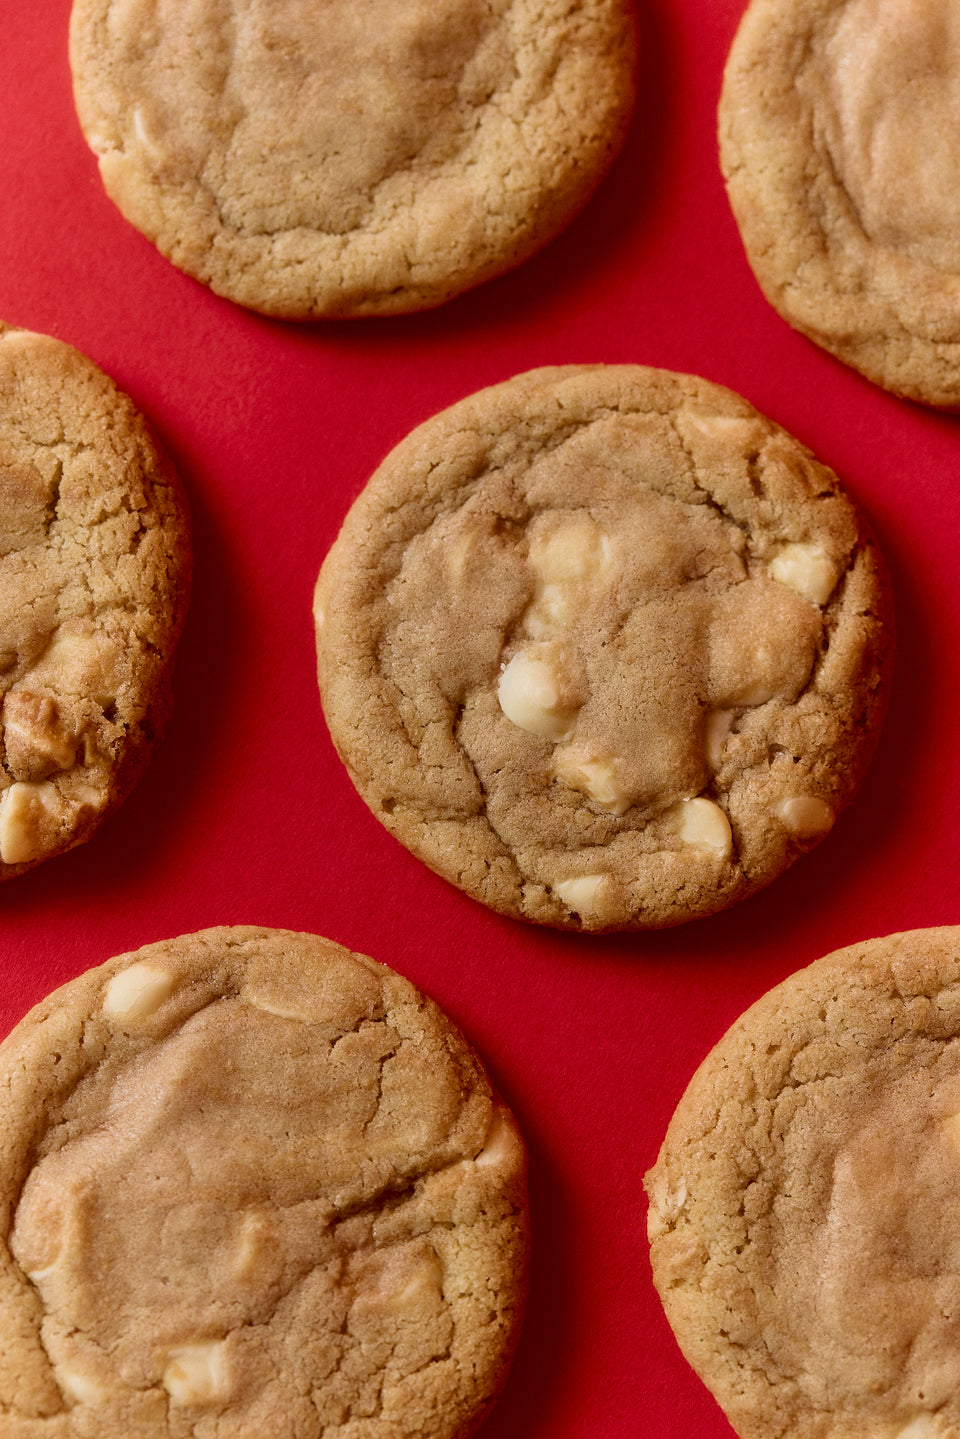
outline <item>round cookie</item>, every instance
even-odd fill
[[[74,0],[69,39],[75,98],[83,133],[98,157],[104,186],[123,214],[180,268],[231,300],[268,314],[291,319],[398,313],[426,309],[511,268],[539,249],[581,209],[607,170],[623,138],[635,95],[636,33],[631,0],[274,0]]]
[[[189,535],[175,476],[130,400],[91,362],[61,341],[0,324],[0,807],[0,879],[6,879],[89,838],[98,823],[122,801],[139,776],[168,711],[173,651],[184,620],[190,573]]]
[[[728,59],[719,113],[720,155],[731,203],[751,265],[768,300],[797,329],[875,382],[900,395],[942,407],[960,406],[960,194],[956,116],[960,107],[960,16],[942,0],[751,0]]]
[[[831,472],[737,395],[698,379],[634,366],[536,370],[472,396],[419,427],[389,455],[355,503],[320,572],[315,595],[320,691],[332,737],[360,793],[386,827],[430,866],[496,911],[548,924],[591,930],[669,925],[720,909],[765,884],[826,833],[863,773],[880,717],[889,645],[886,595],[877,554]]]
[[[899,934],[849,947],[821,959],[768,993],[736,1022],[699,1069],[675,1113],[655,1166],[646,1177],[654,1279],[681,1347],[744,1439],[954,1439],[960,1431],[960,928],[940,928]]]
[[[437,1007],[391,970],[317,936],[245,927],[215,929],[148,946],[87,972],[38,1004],[0,1048],[4,1104],[0,1133],[4,1244],[0,1250],[0,1421],[5,1439],[187,1439],[193,1435],[295,1439],[463,1439],[477,1427],[500,1389],[518,1332],[526,1279],[527,1232],[524,1149],[510,1112],[492,1097],[481,1063]]]

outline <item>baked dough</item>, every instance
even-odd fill
[[[129,399],[87,359],[61,341],[0,324],[0,797],[0,881],[88,839],[100,821],[120,803],[141,773],[169,709],[173,651],[184,620],[191,567],[187,521],[174,473]]]
[[[914,931],[854,945],[818,961],[769,992],[737,1021],[696,1073],[671,1122],[657,1162],[646,1179],[654,1279],[681,1347],[745,1439],[957,1439],[960,1423],[960,928]]]
[[[147,946],[87,972],[41,1002],[0,1047],[2,1219],[0,1254],[0,1425],[5,1439],[322,1439],[464,1439],[481,1422],[501,1385],[518,1332],[526,1279],[527,1228],[523,1146],[511,1115],[492,1095],[479,1060],[437,1008],[391,970],[315,935],[226,927]]]
[[[886,592],[876,551],[832,473],[740,397],[699,379],[634,366],[537,370],[472,396],[419,427],[389,455],[358,498],[320,572],[315,595],[320,690],[331,735],[361,794],[387,828],[438,872],[502,913],[569,928],[606,929],[668,925],[722,908],[766,883],[826,833],[863,773],[881,714],[890,640]]]
[[[728,192],[751,266],[767,298],[791,324],[870,379],[899,395],[946,408],[960,405],[960,13],[948,0],[751,0],[729,56],[720,105],[720,154]]]
[[[180,268],[235,302],[288,319],[421,311],[510,268],[541,247],[580,210],[607,169],[622,141],[635,94],[636,36],[631,0],[74,0],[70,35],[75,97],[83,133],[98,157],[105,189],[126,217]]]

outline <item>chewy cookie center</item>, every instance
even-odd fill
[[[248,235],[269,235],[302,227],[337,236],[358,228],[369,216],[375,190],[385,179],[421,162],[447,159],[462,141],[461,127],[470,106],[485,101],[501,77],[502,57],[494,42],[490,7],[480,1],[375,0],[360,7],[348,4],[303,5],[295,0],[256,0],[209,8],[206,15],[175,0],[157,0],[152,24],[143,31],[129,27],[121,44],[126,73],[135,76],[135,102],[118,109],[115,130],[90,137],[101,153],[120,148],[166,184],[187,178],[215,194],[224,224]]]
[[[332,1041],[319,1041],[309,1022],[228,997],[212,1002],[120,1070],[108,1084],[96,1074],[83,1083],[68,1108],[89,1107],[85,1126],[69,1121],[70,1137],[43,1155],[31,1170],[17,1205],[10,1247],[44,1304],[43,1342],[67,1402],[103,1402],[125,1389],[161,1388],[178,1404],[203,1406],[240,1400],[266,1352],[293,1341],[309,1312],[312,1346],[329,1349],[331,1371],[355,1348],[348,1365],[360,1372],[368,1332],[415,1320],[418,1367],[446,1351],[454,1323],[443,1297],[444,1267],[426,1232],[405,1225],[402,1205],[421,1177],[463,1157],[449,1143],[461,1113],[449,1090],[454,1064],[431,1066],[388,1020],[367,1020]],[[175,991],[174,981],[161,967],[140,965],[119,973],[107,990],[104,1012],[116,1023],[136,1029],[149,1024]],[[394,1214],[389,1233],[374,1237],[374,1217],[387,1194]]]
[[[960,109],[960,22],[953,8],[930,0],[847,0],[814,48],[812,60],[799,77],[800,90],[811,97],[822,95],[827,103],[816,107],[825,127],[824,138],[834,167],[866,233],[872,241],[949,272],[960,272],[960,200],[954,180],[960,166],[960,137],[953,119]]]

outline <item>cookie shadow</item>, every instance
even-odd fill
[[[549,1375],[566,1372],[575,1359],[573,1312],[575,1279],[571,1258],[576,1245],[571,1203],[529,1117],[508,1097],[509,1102],[521,1125],[529,1157],[529,1189],[532,1237],[529,1292],[519,1345],[506,1384],[494,1408],[477,1433],[477,1439],[528,1439],[529,1434],[550,1432],[552,1414],[563,1401],[559,1385],[549,1381]]]
[[[141,775],[126,799],[85,844],[37,867],[3,888],[4,919],[37,915],[55,889],[57,907],[67,913],[110,902],[111,893],[119,898],[128,885],[143,884],[154,870],[162,871],[167,854],[182,844],[181,837],[195,821],[196,807],[204,803],[205,778],[231,708],[240,703],[242,647],[237,640],[249,627],[248,605],[236,562],[227,551],[190,464],[164,434],[161,441],[180,477],[189,517],[193,555],[193,578],[185,623],[174,658],[171,711]]]
[[[413,314],[306,322],[300,328],[321,340],[333,340],[338,347],[363,351],[372,345],[386,355],[394,351],[406,362],[412,348],[432,349],[438,342],[460,346],[494,331],[499,345],[507,334],[522,331],[528,344],[532,334],[530,326],[542,311],[546,318],[561,298],[569,307],[586,297],[622,257],[629,256],[631,264],[642,264],[647,244],[652,248],[656,239],[647,222],[658,215],[660,197],[667,185],[671,161],[669,139],[674,129],[677,109],[676,63],[673,46],[659,3],[638,3],[640,47],[636,104],[620,151],[586,204],[558,234],[516,267],[430,309]],[[267,322],[283,327],[286,321]]]

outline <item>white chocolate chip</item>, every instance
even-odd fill
[[[63,805],[53,785],[46,782],[21,781],[13,784],[0,797],[0,861],[6,864],[26,863],[41,857],[55,847],[59,833],[59,823]]]
[[[703,434],[713,439],[728,441],[738,448],[755,443],[758,437],[759,426],[756,418],[700,413],[685,408],[682,412],[683,419]]]
[[[477,549],[476,535],[474,531],[464,530],[447,547],[445,553],[445,562],[449,575],[456,584],[464,579],[470,561]]]
[[[772,577],[793,590],[811,603],[821,606],[827,603],[839,577],[838,567],[828,555],[821,545],[810,543],[786,543],[772,559],[769,567]]]
[[[493,1167],[501,1164],[508,1159],[513,1146],[512,1141],[512,1132],[500,1109],[496,1106],[493,1111],[489,1128],[482,1149],[474,1158],[478,1167]]]
[[[677,808],[678,834],[683,843],[710,851],[720,859],[728,859],[732,852],[732,831],[726,815],[714,802],[702,797],[682,801]]]
[[[920,1414],[904,1428],[896,1430],[894,1439],[940,1439],[947,1431],[940,1420],[928,1414]]]
[[[533,638],[542,638],[572,622],[576,613],[569,587],[554,583],[538,586],[534,601],[527,613],[525,620],[527,629]]]
[[[581,514],[574,517],[558,517],[555,524],[536,533],[530,542],[529,561],[536,578],[534,598],[526,617],[527,629],[536,638],[574,622],[584,602],[578,588],[605,578],[612,570],[610,539],[589,515]]]
[[[681,1178],[675,1190],[670,1190],[662,1179],[657,1182],[651,1195],[647,1218],[647,1233],[650,1240],[655,1239],[666,1233],[679,1216],[686,1202],[688,1191],[685,1179]]]
[[[131,965],[113,976],[106,988],[103,1004],[103,1012],[112,1019],[128,1022],[142,1020],[155,1013],[173,991],[176,982],[173,974],[142,962]]]
[[[227,1389],[225,1341],[204,1341],[169,1350],[162,1378],[162,1385],[175,1402],[187,1405],[208,1403],[223,1396]]]
[[[812,838],[827,833],[834,823],[835,815],[831,806],[817,796],[799,795],[784,799],[776,806],[776,814],[788,831],[799,838]]]
[[[556,661],[521,650],[510,661],[501,673],[498,688],[498,699],[503,712],[509,720],[523,730],[554,741],[563,740],[568,734],[578,711],[563,701],[563,676]]]
[[[8,767],[25,779],[42,779],[54,772],[71,768],[76,757],[78,740],[61,720],[55,703],[51,698],[26,691],[10,691],[4,698],[2,711],[3,735]]]
[[[554,884],[554,891],[569,910],[582,916],[603,916],[611,885],[610,876],[600,873],[579,876]]]
[[[603,809],[617,816],[624,814],[631,803],[618,778],[615,758],[608,756],[587,756],[584,751],[573,746],[566,746],[556,751],[553,758],[553,769],[556,776],[569,786],[583,793]]]
[[[437,1301],[442,1297],[443,1271],[441,1262],[435,1254],[431,1254],[406,1278],[406,1282],[386,1299],[384,1307],[394,1312],[420,1308],[425,1300]]]
[[[84,1404],[100,1403],[109,1397],[110,1391],[91,1375],[61,1365],[54,1365],[54,1373],[59,1386],[64,1394],[75,1403]]]
[[[540,582],[545,585],[597,579],[610,568],[611,548],[609,538],[589,515],[583,514],[564,521],[546,533],[537,536],[530,542],[529,561]]]
[[[722,761],[724,747],[731,732],[735,714],[734,710],[721,709],[710,712],[706,717],[704,729],[704,737],[705,753],[708,764],[714,771],[718,769]]]

